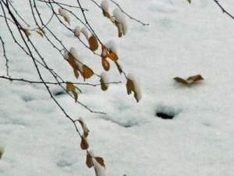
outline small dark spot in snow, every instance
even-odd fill
[[[66,94],[66,92],[62,90],[58,91],[55,91],[53,92],[54,96],[60,96]]]
[[[158,112],[157,111],[156,116],[161,118],[164,119],[173,119],[174,115],[167,114],[162,112]]]
[[[159,105],[156,110],[155,116],[156,116],[163,119],[172,119],[181,111],[178,109],[176,109],[172,107],[161,105]]]

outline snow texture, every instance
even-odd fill
[[[130,31],[127,35],[117,40],[120,63],[124,66],[124,71],[135,74],[141,81],[142,99],[138,104],[133,97],[127,95],[125,84],[112,84],[105,93],[98,88],[81,86],[82,92],[79,96],[79,101],[87,105],[93,110],[103,111],[107,115],[91,113],[77,104],[66,95],[55,96],[58,100],[75,120],[82,116],[90,131],[89,136],[89,144],[91,149],[105,160],[106,176],[233,176],[234,170],[234,109],[234,83],[233,79],[234,57],[234,29],[233,20],[223,13],[212,0],[193,0],[191,4],[184,0],[130,0],[118,2],[128,14],[151,25],[143,26],[125,16]],[[51,100],[44,86],[17,82],[9,82],[0,78],[0,145],[6,149],[0,161],[0,176],[73,176],[78,175],[95,176],[94,170],[86,167],[86,152],[80,149],[80,140],[72,125]],[[15,44],[8,32],[3,18],[0,18],[0,36],[4,39],[8,58],[11,58],[9,64],[11,76],[20,77],[38,80],[38,76],[29,57],[25,56]],[[75,79],[70,66],[59,54],[53,53],[43,37],[32,34],[30,38],[39,44],[39,51],[43,51],[46,61],[52,65],[55,70],[63,75],[68,80]],[[97,31],[107,40],[117,37],[115,27],[103,18],[99,8],[87,5],[89,18]],[[86,49],[79,46],[72,34],[67,34],[62,26],[55,25],[53,19],[49,27],[58,30],[57,34],[69,48],[74,47],[81,56],[88,59],[90,55],[85,55]],[[182,86],[173,80],[174,76],[187,77],[200,74],[205,78],[201,82],[190,87]],[[28,7],[29,3],[25,0],[11,1],[26,19],[30,20]],[[5,61],[2,48],[0,48],[0,75],[6,75]],[[157,111],[175,115],[173,120],[165,120],[154,116]],[[234,0],[225,0],[224,6],[234,15]],[[45,10],[49,7],[38,2],[38,9],[50,18],[51,14]],[[126,81],[114,73],[108,78],[112,81]],[[96,61],[92,55],[90,63],[94,63],[95,67],[101,66],[99,57]],[[60,3],[68,3],[72,1],[61,0]],[[123,19],[117,12],[117,19]],[[43,72],[49,81],[50,76]],[[96,18],[90,18],[93,14]]]
[[[103,0],[101,3],[101,7],[103,11],[108,12],[109,10],[109,4],[107,0]]]

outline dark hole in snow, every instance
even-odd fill
[[[159,118],[166,119],[173,119],[180,111],[179,109],[175,109],[175,108],[162,105],[159,105],[157,108],[155,115],[156,116]]]
[[[174,115],[168,114],[162,112],[158,112],[157,111],[156,116],[161,118],[164,119],[173,119],[174,117]]]

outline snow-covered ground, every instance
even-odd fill
[[[121,64],[127,73],[132,73],[139,79],[143,96],[140,102],[136,103],[133,97],[127,95],[125,85],[111,85],[108,92],[101,92],[100,88],[82,87],[83,93],[79,96],[79,100],[95,110],[104,111],[108,115],[94,114],[74,103],[69,96],[64,95],[57,97],[71,116],[75,118],[82,117],[90,130],[89,143],[94,152],[105,159],[107,176],[171,176],[234,176],[234,108],[234,49],[234,21],[223,13],[212,0],[193,0],[191,5],[185,0],[121,0],[117,1],[127,13],[151,25],[143,26],[126,17],[129,29],[127,35],[120,39],[112,38],[117,44]],[[42,86],[8,81],[0,79],[0,146],[4,146],[5,151],[0,162],[0,176],[55,176],[94,175],[93,169],[88,169],[85,164],[85,152],[81,151],[79,147],[80,140],[77,135],[73,126],[51,100],[47,92]],[[38,78],[32,74],[35,70],[32,65],[16,47],[10,47],[14,43],[10,38],[2,18],[0,18],[0,35],[6,39],[6,47],[10,60],[10,72],[13,77]],[[69,65],[62,59],[45,47],[40,36],[32,36],[33,40],[42,42],[39,47],[49,56],[47,62],[52,64],[68,80],[75,80]],[[100,37],[116,35],[116,30],[107,19],[103,18],[100,13],[100,19],[90,19],[93,24],[104,28],[99,33]],[[190,87],[181,86],[172,79],[176,76],[185,77],[200,74],[205,78],[199,83]],[[171,120],[164,120],[154,115],[158,112],[175,114],[175,118]],[[221,3],[234,15],[234,0],[227,0]],[[5,60],[2,54],[2,47],[0,47],[0,74],[5,75]],[[60,35],[72,46],[78,42],[61,30]],[[21,11],[26,11],[27,6],[24,1],[13,1]],[[79,50],[84,58],[87,51]],[[60,90],[55,87],[51,87],[55,93]],[[123,79],[120,77],[112,77],[117,81]],[[87,7],[91,7],[88,2]],[[28,13],[24,13],[26,18]]]

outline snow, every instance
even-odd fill
[[[103,11],[108,12],[109,10],[109,5],[108,1],[104,0],[101,2],[101,7]]]
[[[233,72],[234,64],[233,55],[234,21],[222,12],[213,1],[205,0],[193,0],[191,4],[184,0],[177,1],[173,0],[129,0],[125,1],[117,1],[128,14],[150,24],[149,26],[143,26],[125,16],[125,19],[128,23],[128,34],[117,40],[119,61],[127,73],[132,73],[141,80],[136,80],[140,85],[143,97],[138,104],[132,96],[127,96],[125,84],[111,84],[105,93],[98,87],[78,86],[82,91],[78,99],[94,110],[102,111],[107,114],[91,113],[77,104],[68,96],[64,94],[55,97],[74,119],[82,118],[90,131],[89,136],[90,149],[105,160],[106,170],[106,176],[173,176],[209,176],[232,176],[234,172],[234,127],[234,91]],[[86,152],[80,149],[80,139],[75,131],[73,124],[68,120],[51,100],[47,92],[43,86],[17,82],[10,82],[6,80],[0,79],[0,148],[4,148],[4,152],[0,161],[0,176],[36,176],[49,175],[63,176],[84,175],[91,176],[95,175],[94,169],[86,168]],[[23,77],[38,80],[30,59],[23,54],[10,38],[5,25],[0,25],[0,35],[5,41],[9,60],[10,74],[14,77]],[[40,36],[32,34],[31,38],[40,44],[40,51],[44,49],[43,55],[47,56],[46,61],[53,65],[54,69],[70,80],[75,79],[70,66],[61,56],[51,52],[51,47],[47,47]],[[111,36],[111,40],[117,38],[116,29],[107,19],[103,18],[101,12],[89,10],[89,15],[95,15],[101,19],[92,21],[96,31],[100,28],[100,37]],[[176,75],[184,78],[201,73],[204,80],[192,86],[188,87],[176,83],[173,79]],[[75,44],[73,35],[66,34],[61,40],[68,42],[69,48],[73,46],[77,54],[82,53],[82,58],[90,58]],[[6,75],[5,60],[0,48],[0,75]],[[166,120],[159,118],[155,115],[158,111],[174,115],[174,119]],[[27,7],[24,1],[13,1],[22,13]],[[223,3],[234,15],[234,1],[228,0]],[[122,77],[114,73],[107,78],[111,81],[125,81]],[[57,26],[52,22],[50,27],[60,30],[59,36],[65,34],[63,27]],[[92,57],[90,63],[101,64],[96,60]],[[57,91],[56,86],[50,86],[51,89]],[[5,24],[2,18],[0,19],[1,24]],[[46,9],[42,4],[40,10]],[[45,13],[50,17],[50,13]]]
[[[81,28],[78,26],[76,26],[74,30],[74,36],[79,37],[81,32]]]

